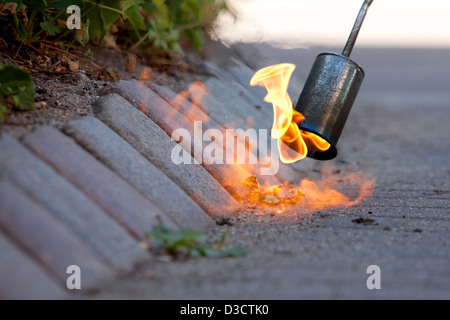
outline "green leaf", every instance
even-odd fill
[[[84,2],[81,0],[53,0],[49,3],[51,3],[51,5],[58,9],[67,9],[69,6],[74,5],[81,7],[79,8],[84,8]]]
[[[31,76],[26,72],[17,67],[18,66],[8,65],[0,70],[0,99],[5,99],[9,96],[13,101],[15,107],[21,110],[29,110],[34,108],[34,99],[36,94],[33,82]]]
[[[51,23],[45,22],[41,22],[40,25],[41,28],[48,32],[49,35],[53,36],[56,34],[61,32],[62,30],[56,25]]]
[[[75,39],[80,45],[85,46],[84,41],[82,36],[78,34],[75,34]]]
[[[86,11],[87,12],[86,19],[90,20],[89,33],[89,38],[93,39],[99,36],[104,37],[108,32],[109,26],[115,22],[119,18],[120,14],[120,4],[121,0],[97,0],[87,2]]]
[[[220,240],[219,244],[218,244],[221,249],[225,243],[227,234],[227,231],[226,230],[222,232],[221,240]]]
[[[161,224],[154,229],[153,235],[158,243],[166,248],[171,251],[176,250],[177,248],[193,246],[195,243],[199,242],[204,241],[205,237],[203,233],[193,230],[188,229],[182,230],[175,230],[170,228],[163,224]]]
[[[203,47],[204,43],[204,38],[202,29],[196,28],[194,29],[189,29],[184,31],[187,36],[196,50],[199,51],[201,51]]]
[[[96,6],[91,6],[90,4],[90,8],[86,9],[88,10],[87,18],[90,22],[89,29],[89,37],[90,39],[94,39],[99,36],[102,35],[103,30],[100,12],[100,9]]]
[[[123,17],[125,21],[129,21],[132,24],[133,28],[138,29],[144,27],[144,19],[140,12],[139,12],[141,8],[140,5],[140,1],[139,1],[128,0],[123,3],[122,9],[123,7]]]
[[[26,24],[22,23],[18,23],[16,30],[17,33],[16,40],[20,42],[23,41],[29,37],[29,32],[26,26]],[[17,17],[13,17],[16,19],[17,19]]]
[[[5,116],[6,115],[8,110],[7,109],[3,102],[0,99],[0,121],[1,123],[1,118]]]
[[[162,20],[163,23],[164,21],[164,25],[167,26],[169,25],[171,21],[169,15],[169,11],[166,2],[166,0],[152,0],[152,1],[156,8],[156,10],[158,13],[158,19]]]
[[[205,247],[201,248],[202,251],[202,255],[211,258],[235,257],[245,256],[247,253],[245,249],[243,247],[237,246],[230,249],[220,250],[207,246],[204,246]]]
[[[180,42],[176,42],[171,45],[171,49],[182,56],[184,56],[184,51],[179,43]]]
[[[180,19],[182,19],[184,15],[183,4],[184,1],[174,0],[166,0],[166,4],[169,12],[169,17],[171,22],[178,24],[180,24]]]
[[[234,247],[229,249],[219,251],[221,252],[221,257],[237,257],[244,256],[248,253],[247,252],[244,247],[239,246]]]
[[[106,26],[110,26],[112,24],[119,18],[120,15],[121,14],[115,10],[118,10],[120,11],[120,6],[121,0],[110,0],[106,1],[102,1],[105,6],[106,7],[99,8],[102,10],[100,10],[103,21],[104,22]]]
[[[158,9],[158,8],[155,4],[155,3],[148,1],[146,1],[141,4],[142,8],[145,14],[148,14],[156,12]]]
[[[90,59],[91,60],[95,59],[94,58],[94,56],[91,50],[89,48],[84,54],[84,56]]]
[[[42,14],[44,14],[46,9],[48,5],[46,0],[32,0],[27,3],[26,4],[28,8],[32,8],[33,11],[36,11]]]
[[[142,0],[124,0],[122,4],[122,10],[125,11],[134,6],[141,7],[144,3],[144,1]]]

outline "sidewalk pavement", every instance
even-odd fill
[[[435,70],[431,61],[427,65],[429,69],[417,68],[413,60],[399,91],[395,90],[396,78],[388,85],[363,86],[339,143],[339,157],[332,162],[337,170],[345,170],[349,165],[372,174],[378,181],[372,196],[355,206],[313,211],[313,216],[290,224],[252,224],[216,225],[216,220],[225,221],[241,206],[232,196],[230,177],[249,173],[249,167],[239,174],[232,166],[220,168],[206,165],[174,165],[170,157],[176,143],[169,138],[173,130],[183,128],[194,131],[194,119],[209,119],[208,126],[224,130],[232,124],[245,128],[266,128],[271,125],[271,109],[262,101],[265,93],[248,86],[255,65],[245,63],[245,45],[238,56],[223,49],[223,56],[207,57],[201,68],[210,75],[200,78],[209,93],[203,105],[185,101],[182,107],[172,99],[177,93],[153,83],[122,82],[110,85],[95,106],[96,117],[86,117],[70,123],[61,131],[51,127],[40,127],[19,142],[4,133],[0,139],[0,298],[44,298],[245,299],[309,299],[450,298],[449,201],[449,93],[438,86],[418,85],[416,77],[427,79],[426,70]],[[227,233],[227,246],[241,245],[249,252],[244,258],[165,260],[146,251],[139,244],[159,221],[177,228],[193,228],[205,231],[210,241],[218,241],[225,229]],[[284,168],[284,173],[271,178],[276,182],[284,181],[286,176],[295,181],[318,173],[324,164],[307,159],[302,163]],[[83,289],[79,292],[67,291],[65,266],[80,265],[82,272]],[[396,71],[394,65],[383,74],[377,72],[378,60],[366,57],[365,72],[385,79],[369,79],[369,84],[384,84]],[[381,290],[369,290],[366,285],[367,267],[377,265],[381,270]],[[193,163],[202,149],[194,145],[190,159]],[[303,78],[297,74],[292,84],[300,86]],[[442,72],[440,81],[449,81]],[[263,61],[276,61],[277,55]],[[191,143],[182,145],[190,150]]]

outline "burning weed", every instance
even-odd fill
[[[289,205],[294,205],[298,203],[305,195],[299,188],[295,188],[288,184],[284,184],[279,186],[271,187],[265,187],[260,185],[256,177],[253,176],[246,179],[243,184],[246,191],[244,198],[250,203],[256,204],[260,204],[272,206]]]
[[[319,210],[353,206],[357,204],[362,200],[370,196],[375,184],[375,180],[367,174],[357,171],[352,167],[342,170],[336,170],[332,164],[322,166],[322,179],[307,178],[301,181],[297,186],[287,182],[277,185],[260,184],[256,176],[250,176],[242,182],[242,189],[233,197],[243,205],[239,211],[236,219],[241,222],[287,223],[310,217]],[[373,223],[374,221],[363,221],[362,223]]]

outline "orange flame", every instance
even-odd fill
[[[257,221],[275,223],[283,223],[296,221],[299,219],[307,218],[313,215],[314,211],[334,208],[355,206],[363,200],[371,196],[376,182],[374,178],[369,174],[364,172],[356,171],[352,165],[345,169],[337,170],[332,163],[324,163],[321,172],[321,178],[306,178],[301,181],[299,187],[287,182],[280,185],[265,185],[260,184],[256,177],[249,177],[243,182],[244,189],[242,200],[245,205],[237,219],[244,221]]]
[[[329,149],[330,145],[327,141],[312,133],[300,130],[297,124],[305,120],[304,116],[293,109],[292,101],[287,92],[288,87],[292,74],[296,67],[292,64],[280,64],[264,68],[255,73],[250,83],[253,86],[259,85],[267,88],[268,94],[263,101],[273,104],[274,116],[274,120],[272,130],[272,139],[278,139],[278,145],[281,161],[288,164],[296,162],[303,159],[307,156],[309,150],[313,150],[322,152]]]
[[[330,163],[321,164],[322,177],[307,178],[297,182],[298,172],[290,171],[290,166],[281,166],[286,171],[272,176],[257,176],[264,163],[258,160],[255,150],[258,146],[258,141],[251,141],[251,137],[240,136],[233,129],[233,122],[221,125],[208,115],[204,100],[210,95],[205,85],[200,82],[194,82],[189,88],[177,94],[154,84],[151,88],[169,103],[157,108],[158,119],[172,119],[159,125],[171,136],[178,125],[189,132],[194,139],[176,139],[184,150],[190,151],[192,156],[241,204],[237,209],[234,202],[227,207],[219,208],[220,216],[228,215],[234,220],[249,223],[287,223],[310,217],[316,210],[353,206],[370,196],[375,185],[375,179],[364,173],[356,171],[354,167],[338,170]],[[297,124],[305,120],[304,116],[294,110],[287,92],[287,87],[295,66],[286,64],[271,69],[267,68],[258,72],[252,80],[252,84],[263,84],[270,88],[266,100],[274,104],[274,119],[272,135],[279,143],[280,152],[285,162],[303,159],[311,149],[326,151],[330,146],[326,141],[309,132],[301,131]],[[208,137],[210,142],[223,150],[223,164],[211,163],[212,155],[202,153],[207,146],[202,143],[202,136]],[[148,101],[153,97],[148,94],[145,84],[139,82],[138,89],[142,93],[140,110],[148,114]],[[200,143],[195,140],[196,121],[202,121],[204,125],[199,128],[201,134]],[[249,116],[247,123],[250,128],[253,119]],[[195,194],[194,199],[201,199],[202,194]],[[216,214],[218,208],[207,208]],[[231,158],[230,165],[224,162]],[[151,76],[151,68],[146,73]],[[244,159],[238,160],[242,154]],[[210,128],[215,130],[207,132]]]

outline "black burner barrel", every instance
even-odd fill
[[[331,146],[327,151],[321,152],[311,150],[307,156],[319,160],[331,160],[337,156],[337,144],[351,109],[361,86],[364,76],[364,71],[356,62],[349,58],[369,7],[374,0],[366,0],[362,6],[346,45],[342,54],[334,53],[321,53],[317,57],[309,75],[295,109],[305,117],[304,121],[298,124],[300,129],[306,131],[313,133],[323,138],[329,142]]]
[[[322,53],[316,59],[295,109],[304,115],[305,120],[299,124],[300,129],[311,132],[327,140],[331,145],[330,149],[324,152],[319,152],[313,151],[307,156],[320,160],[330,160],[336,157],[337,153],[336,146],[349,114],[358,93],[364,77],[364,71],[356,62],[345,56],[335,53]]]

